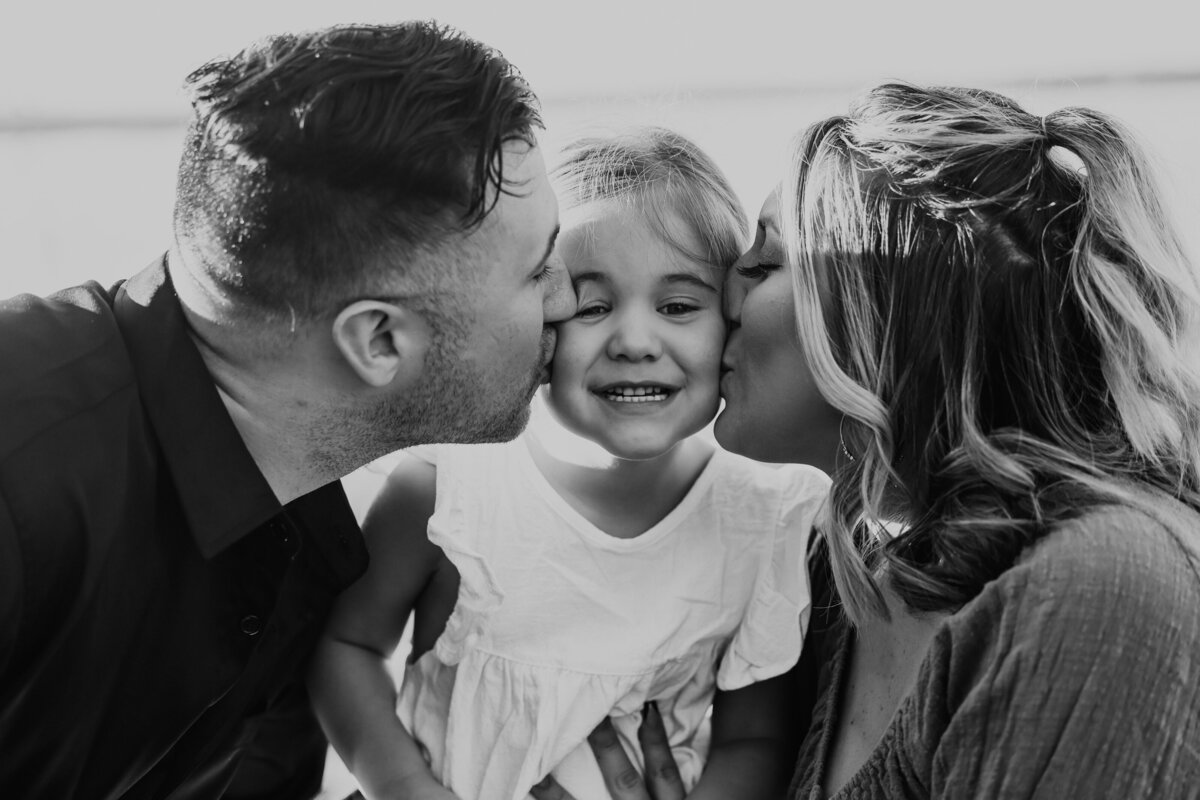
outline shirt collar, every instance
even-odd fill
[[[281,506],[244,444],[189,333],[183,311],[169,275],[165,255],[120,286],[113,305],[139,385],[141,397],[178,494],[185,519],[204,556],[210,558],[280,512]]]

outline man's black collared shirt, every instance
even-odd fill
[[[303,693],[302,670],[335,595],[365,570],[366,556],[360,532],[338,481],[280,507],[233,425],[190,336],[164,264],[163,259],[109,292],[93,282],[45,299],[23,295],[0,303],[0,798],[128,798],[305,797],[318,790],[325,746]]]

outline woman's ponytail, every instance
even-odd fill
[[[1132,447],[1146,464],[1195,492],[1200,461],[1200,421],[1195,414],[1200,393],[1198,322],[1200,283],[1159,200],[1148,161],[1129,131],[1113,118],[1087,108],[1064,108],[1042,119],[1054,169],[1075,173],[1069,178],[1079,182],[1079,205],[1070,261],[1071,285],[1099,343],[1108,386]]]

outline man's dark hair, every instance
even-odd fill
[[[541,122],[536,99],[515,68],[501,54],[453,29],[432,22],[417,21],[385,26],[340,26],[304,34],[286,34],[263,39],[232,57],[214,60],[192,73],[185,82],[195,110],[179,169],[174,229],[181,246],[226,296],[259,313],[317,317],[381,285],[408,258],[480,223],[506,188],[499,155],[504,144],[517,139],[531,145]]]

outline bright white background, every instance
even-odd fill
[[[175,164],[189,109],[179,88],[186,74],[213,56],[235,51],[260,35],[339,23],[431,18],[454,25],[498,48],[522,70],[544,102],[546,150],[589,128],[636,122],[670,125],[697,140],[725,169],[751,215],[777,179],[785,146],[794,133],[819,117],[842,111],[854,92],[888,79],[981,86],[1007,92],[1039,114],[1074,103],[1116,113],[1140,133],[1157,162],[1176,219],[1192,252],[1200,254],[1200,166],[1194,147],[1200,125],[1200,46],[1184,1],[1113,2],[872,0],[697,3],[614,0],[593,3],[424,0],[294,0],[290,2],[109,0],[103,3],[12,0],[0,12],[0,299],[22,291],[44,293],[94,277],[106,284],[133,273],[164,250],[169,240]],[[379,472],[361,471],[346,481],[360,512],[378,483]],[[339,794],[346,780],[332,765]]]
[[[72,2],[8,3],[2,15],[4,38],[0,53],[0,107],[6,112],[117,115],[182,110],[175,91],[184,73],[213,55],[238,49],[251,38],[272,32],[343,22],[376,22],[429,16],[455,25],[501,49],[546,96],[656,89],[856,84],[894,76],[918,80],[1077,79],[1085,76],[1193,70],[1198,66],[1195,30],[1183,3],[1154,0],[1074,3],[1051,0],[862,2],[762,2],[713,3],[607,0],[603,3],[427,0],[328,0],[171,2],[167,0],[110,0],[104,3]]]
[[[852,93],[886,79],[980,85],[1008,92],[1039,113],[1064,104],[1088,104],[1119,115],[1141,132],[1162,166],[1175,213],[1192,244],[1200,211],[1200,169],[1192,150],[1200,120],[1200,45],[1179,0],[1073,3],[1033,0],[987,3],[877,0],[833,3],[749,0],[725,4],[615,0],[600,3],[425,0],[296,0],[292,2],[123,0],[31,3],[17,0],[0,13],[0,298],[25,290],[42,293],[92,277],[107,283],[131,273],[166,248],[176,159],[188,107],[179,88],[186,74],[214,55],[235,51],[259,35],[341,22],[370,22],[432,17],[457,26],[503,51],[524,73],[544,100],[547,150],[588,126],[644,121],[670,125],[695,138],[724,167],[752,214],[778,174],[781,155],[792,134],[816,118],[843,110]]]

